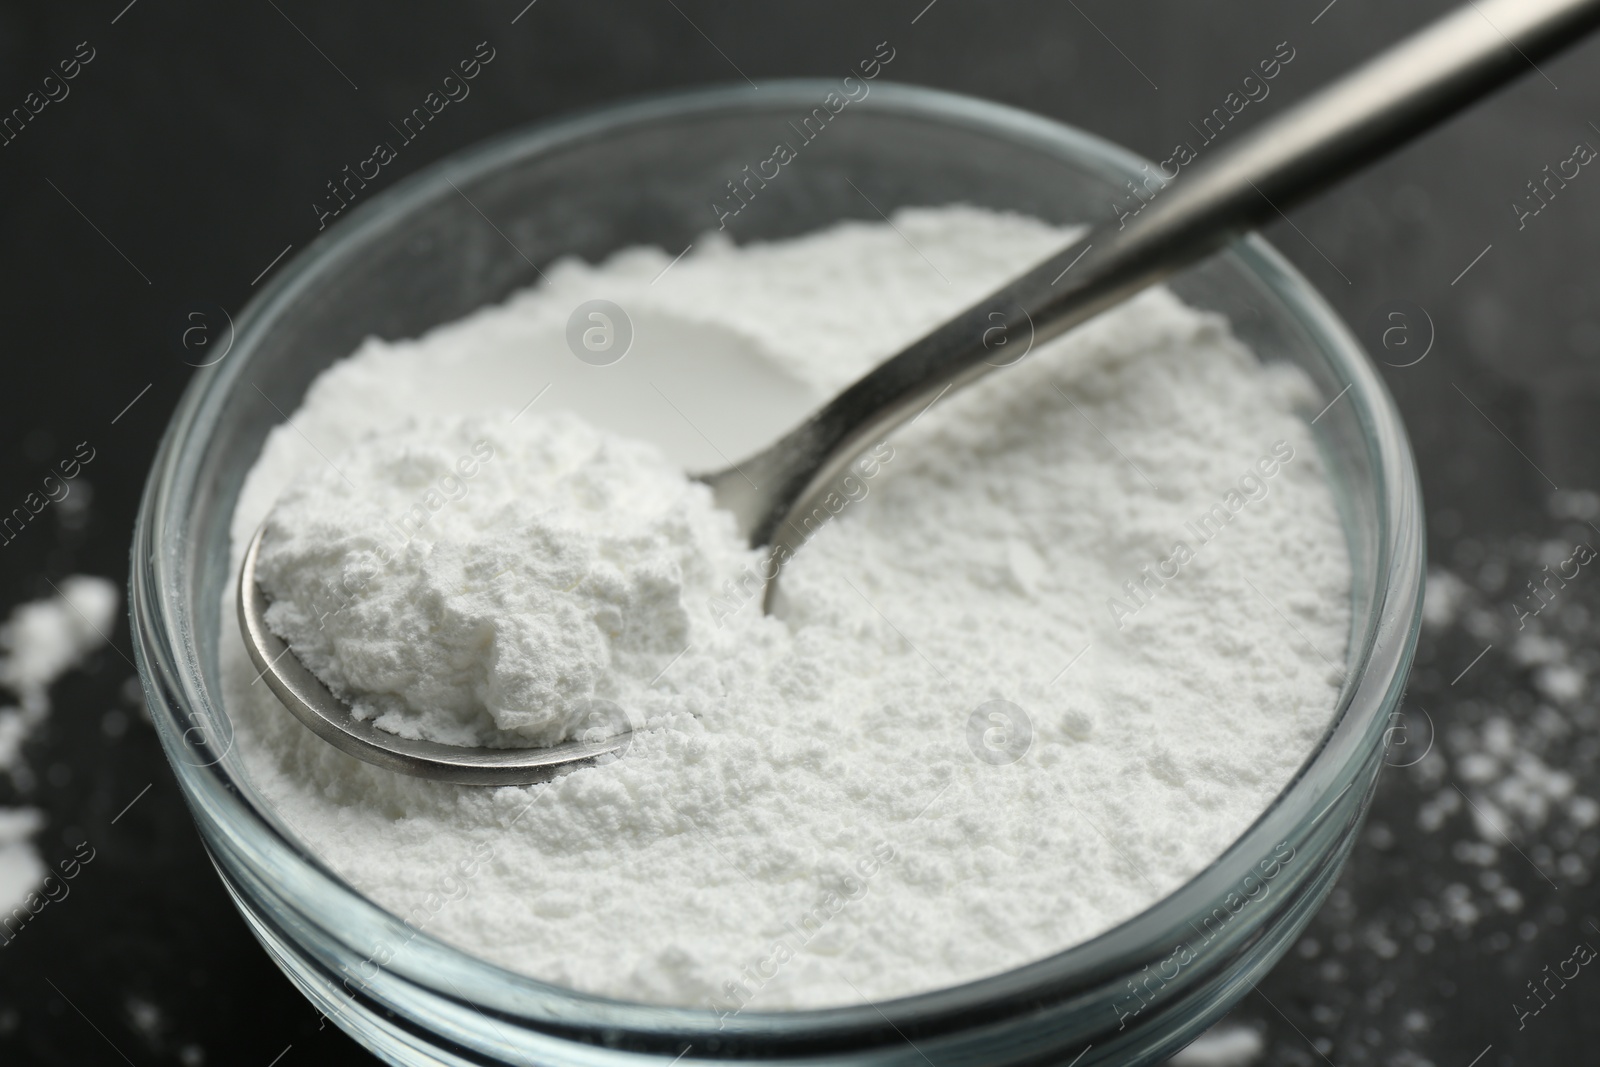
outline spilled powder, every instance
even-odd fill
[[[1434,501],[1423,631],[1402,712],[1392,725],[1386,770],[1357,854],[1276,977],[1277,989],[1297,999],[1303,1016],[1272,991],[1293,1027],[1262,1001],[1252,1011],[1273,1037],[1265,1063],[1426,1065],[1470,1062],[1494,1038],[1480,1065],[1514,1052],[1519,1063],[1538,1061],[1537,1051],[1563,1045],[1563,1020],[1587,1004],[1590,966],[1568,988],[1539,986],[1550,973],[1575,973],[1574,945],[1600,946],[1593,905],[1600,848],[1600,571],[1587,551],[1600,548],[1600,495],[1588,489],[1550,492],[1543,510],[1521,509],[1505,524],[1500,512],[1456,491],[1460,511]],[[1483,1019],[1483,1039],[1460,1022]]]
[[[1230,1023],[1222,1023],[1206,1031],[1168,1061],[1169,1067],[1250,1067],[1259,1061],[1265,1049],[1265,1039],[1259,1031],[1247,1026]]]
[[[234,560],[277,501],[266,579],[287,602],[276,622],[332,680],[397,733],[494,741],[561,736],[571,702],[594,696],[621,704],[638,727],[625,757],[534,788],[468,789],[399,777],[351,760],[308,733],[258,685],[233,632],[223,642],[226,699],[251,779],[284,821],[347,880],[422,931],[529,975],[608,996],[734,1011],[860,1003],[970,981],[1065,949],[1135,914],[1200,871],[1263,811],[1322,737],[1335,705],[1350,620],[1348,551],[1305,415],[1322,404],[1298,371],[1260,363],[1221,320],[1155,289],[937,405],[882,447],[851,499],[782,573],[780,612],[768,617],[739,584],[753,558],[683,472],[747,454],[825,396],[1068,237],[1039,221],[963,208],[904,210],[893,225],[848,223],[799,239],[741,248],[705,237],[678,263],[659,249],[631,249],[598,266],[565,261],[539,286],[412,341],[369,341],[314,382],[293,422],[271,433],[233,518]],[[598,296],[627,310],[639,332],[632,352],[614,368],[580,365],[564,341],[572,309]],[[393,530],[433,486],[447,490],[417,528]],[[481,441],[493,452],[468,479],[454,464]],[[381,966],[406,946],[379,944],[372,959]],[[696,365],[716,362],[719,375],[691,382]]]
[[[0,707],[0,768],[20,787],[31,786],[32,774],[22,759],[22,744],[50,714],[49,688],[59,677],[78,665],[103,644],[114,626],[119,602],[118,587],[104,578],[76,575],[59,582],[59,595],[19,605],[0,628],[0,685],[15,695],[18,704]],[[0,808],[0,914],[17,908],[48,872],[30,841],[43,825],[43,813],[33,808]]]

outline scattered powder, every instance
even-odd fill
[[[103,644],[114,625],[119,601],[118,587],[104,578],[74,575],[61,581],[59,595],[19,605],[0,629],[0,685],[17,695],[19,706],[0,707],[0,767],[21,787],[32,782],[31,773],[21,759],[21,747],[31,733],[50,713],[49,686],[63,674],[78,665]],[[43,814],[32,808],[0,808],[0,912],[9,912],[42,882],[48,871],[29,840],[43,824]]]
[[[1470,876],[1443,884],[1436,899],[1421,902],[1421,909],[1464,934],[1492,915],[1516,916],[1525,909],[1525,895],[1509,883],[1505,864],[1515,865],[1541,885],[1587,880],[1600,843],[1592,832],[1600,821],[1600,802],[1579,788],[1580,775],[1566,766],[1589,769],[1597,746],[1581,737],[1595,726],[1595,710],[1587,698],[1593,654],[1576,652],[1573,640],[1589,644],[1591,566],[1578,564],[1594,531],[1584,523],[1573,527],[1574,539],[1524,543],[1479,565],[1472,583],[1443,567],[1430,571],[1424,615],[1431,628],[1446,633],[1458,627],[1487,644],[1462,674],[1510,669],[1526,678],[1529,688],[1509,704],[1463,696],[1452,709],[1437,711],[1437,742],[1413,772],[1427,793],[1417,809],[1416,824],[1425,834],[1452,830],[1451,856]],[[1592,493],[1554,493],[1549,510],[1555,518],[1582,517]]]
[[[1509,531],[1494,506],[1465,514],[1442,508],[1429,516],[1433,551],[1422,635],[1400,723],[1404,745],[1394,744],[1358,853],[1298,944],[1263,987],[1283,1013],[1263,1002],[1246,1008],[1269,1034],[1271,1064],[1429,1067],[1469,1063],[1494,1038],[1479,1067],[1502,1055],[1532,1062],[1541,1050],[1561,1047],[1562,1022],[1539,1015],[1530,986],[1564,965],[1577,941],[1596,945],[1594,877],[1600,854],[1600,707],[1592,680],[1600,675],[1600,579],[1583,546],[1600,547],[1600,493],[1565,490],[1550,493],[1546,515],[1519,510]],[[1481,1043],[1457,1024],[1467,1016],[1486,1021]],[[1452,495],[1472,508],[1482,503],[1458,488]]]
[[[1470,592],[1470,587],[1450,571],[1437,567],[1429,570],[1426,578],[1423,621],[1426,626],[1436,629],[1446,628],[1454,624]]]
[[[0,684],[18,695],[23,710],[43,716],[48,713],[48,688],[54,681],[102,645],[114,622],[119,602],[118,590],[111,581],[98,577],[72,576],[61,581],[59,595],[18,606],[0,630]]]
[[[234,560],[277,501],[263,580],[291,600],[274,621],[328,674],[392,730],[491,742],[562,736],[570,703],[595,696],[622,703],[639,728],[625,757],[534,788],[467,789],[396,776],[350,759],[308,733],[259,685],[232,631],[222,647],[228,701],[250,776],[284,821],[348,880],[418,928],[520,972],[605,995],[734,1011],[857,1003],[941,987],[1011,968],[1075,944],[1142,910],[1208,864],[1270,804],[1329,725],[1349,628],[1349,563],[1337,513],[1303,415],[1321,404],[1298,371],[1260,364],[1219,319],[1155,289],[937,405],[883,448],[861,494],[784,569],[776,618],[736,587],[752,557],[683,471],[748,453],[825,396],[1067,237],[1040,222],[964,208],[904,210],[890,226],[849,223],[800,239],[739,248],[708,237],[664,275],[671,254],[635,248],[597,266],[563,262],[543,285],[412,341],[369,342],[316,380],[293,421],[270,434],[233,518]],[[632,353],[611,368],[579,363],[562,340],[571,310],[597,296],[626,308],[638,333]],[[470,477],[456,464],[482,441],[486,454]],[[1010,701],[999,735],[984,706]],[[373,946],[380,965],[404,946]],[[419,500],[427,521],[404,526]]]
[[[1418,827],[1430,833],[1442,829],[1458,815],[1466,819],[1477,840],[1458,839],[1451,848],[1456,859],[1471,866],[1493,868],[1505,861],[1501,849],[1512,851],[1512,861],[1526,864],[1509,846],[1524,847],[1545,836],[1553,824],[1557,841],[1571,841],[1600,822],[1600,802],[1578,790],[1575,774],[1559,766],[1570,762],[1574,739],[1594,715],[1584,702],[1589,689],[1587,655],[1578,656],[1565,632],[1586,632],[1590,617],[1579,596],[1586,573],[1544,590],[1549,599],[1537,614],[1528,613],[1532,594],[1505,576],[1513,568],[1505,563],[1490,571],[1492,597],[1445,568],[1430,572],[1425,616],[1443,631],[1457,625],[1494,639],[1470,670],[1490,672],[1506,663],[1526,676],[1536,700],[1509,709],[1467,698],[1450,723],[1438,723],[1439,742],[1416,769],[1431,793],[1418,809]],[[1517,912],[1522,897],[1508,887],[1492,885],[1486,899],[1477,897],[1464,885],[1457,882],[1446,888],[1445,910],[1470,925],[1488,909]],[[1546,563],[1572,557],[1573,544],[1551,540],[1517,553],[1507,562],[1542,579]],[[1568,852],[1547,865],[1557,871],[1587,875],[1588,864],[1578,852]],[[1559,495],[1552,510],[1571,505],[1570,494]],[[1550,856],[1548,847],[1535,844],[1533,853]]]
[[[30,841],[43,825],[43,813],[31,808],[0,808],[0,913],[7,913],[20,906],[28,895],[40,885],[49,872]]]
[[[1224,1023],[1214,1027],[1202,1034],[1168,1061],[1170,1067],[1250,1067],[1259,1060],[1265,1048],[1265,1041],[1259,1030],[1246,1026]]]

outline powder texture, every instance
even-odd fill
[[[732,1012],[861,1003],[959,983],[1021,965],[1096,935],[1175,889],[1223,851],[1277,795],[1325,732],[1338,694],[1350,622],[1350,569],[1339,518],[1304,417],[1325,404],[1298,371],[1260,363],[1221,320],[1155,289],[938,404],[879,448],[848,500],[782,572],[780,613],[766,617],[746,578],[754,559],[683,472],[746,455],[850,379],[1066,239],[1066,232],[1026,218],[955,207],[901,211],[890,225],[847,223],[803,238],[740,248],[705,237],[679,262],[662,250],[631,249],[598,266],[563,262],[539,286],[412,341],[371,341],[316,380],[290,426],[271,433],[233,519],[235,558],[277,501],[264,577],[290,602],[274,622],[392,729],[445,738],[555,738],[573,726],[562,709],[591,696],[621,703],[637,728],[625,756],[532,788],[471,789],[408,779],[354,761],[314,737],[258,686],[235,634],[223,642],[226,695],[249,776],[280,817],[346,879],[422,931],[513,969],[590,992]],[[572,309],[598,296],[625,308],[638,334],[626,359],[604,368],[577,361],[563,338]],[[317,626],[316,584],[353,574],[349,602]],[[459,492],[443,481],[479,440],[494,450]],[[404,956],[405,943],[374,945],[375,966]],[[429,518],[409,532],[402,520],[420,500]]]

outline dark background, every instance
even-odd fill
[[[312,241],[323,183],[357,160],[482,40],[498,50],[494,64],[377,179],[380,186],[494,132],[635,95],[707,83],[842,73],[883,39],[896,48],[891,78],[963,92],[1041,112],[1160,158],[1285,40],[1297,56],[1229,137],[1450,6],[1442,0],[1119,0],[759,4],[683,0],[316,4],[308,0],[242,0],[224,5],[148,0],[79,4],[0,5],[0,113],[8,112],[86,40],[95,58],[0,154],[0,509],[10,510],[81,440],[97,449],[68,509],[55,505],[0,551],[0,605],[46,595],[64,575],[89,572],[123,582],[135,507],[157,439],[198,358],[179,342],[190,310],[241,308],[276,255]],[[1600,173],[1586,169],[1521,231],[1511,205],[1527,182],[1600,135],[1600,42],[1590,42],[1267,231],[1376,352],[1397,365],[1434,343],[1420,364],[1383,369],[1413,434],[1428,503],[1431,558],[1466,581],[1466,625],[1446,622],[1424,633],[1396,764],[1409,764],[1438,730],[1429,758],[1385,774],[1367,832],[1333,898],[1292,953],[1232,1017],[1264,1034],[1270,1064],[1490,1065],[1593,1062],[1600,978],[1585,971],[1519,1027],[1525,985],[1585,940],[1600,946],[1600,904],[1589,878],[1600,844],[1585,820],[1524,812],[1494,832],[1475,825],[1471,806],[1433,812],[1452,789],[1488,805],[1493,785],[1462,778],[1460,756],[1481,749],[1490,719],[1509,721],[1516,753],[1536,756],[1535,780],[1565,773],[1579,796],[1600,787],[1591,674],[1600,580],[1577,581],[1535,625],[1564,642],[1564,687],[1517,637],[1512,597],[1550,553],[1591,537],[1592,497],[1552,494],[1598,484]],[[205,858],[138,701],[124,623],[109,648],[55,686],[55,714],[26,750],[37,781],[26,791],[0,779],[0,804],[37,804],[51,819],[36,843],[49,864],[87,838],[99,854],[72,891],[0,953],[0,1064],[310,1064],[363,1062],[365,1054],[315,1014],[250,938]],[[1382,348],[1383,315],[1403,308],[1413,347]]]

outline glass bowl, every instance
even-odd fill
[[[791,119],[811,113],[837,84],[795,81],[650,98],[504,136],[451,157],[356,205],[274,277],[238,318],[232,351],[196,376],[177,409],[154,464],[135,529],[131,597],[135,645],[151,712],[202,837],[241,913],[277,963],[324,1013],[389,1063],[597,1065],[727,1060],[894,1064],[1148,1063],[1168,1055],[1217,1019],[1267,973],[1325,898],[1353,843],[1378,774],[1416,640],[1424,569],[1420,495],[1410,449],[1392,403],[1364,353],[1309,284],[1259,238],[1247,238],[1171,282],[1188,303],[1222,312],[1262,357],[1303,367],[1329,405],[1312,426],[1333,482],[1353,561],[1352,630],[1340,705],[1321,744],[1270,808],[1208,869],[1142,913],[1085,943],[1005,974],[875,1005],[719,1017],[708,1009],[650,1006],[582,994],[490,965],[424,933],[417,935],[335,875],[279,821],[245,775],[219,691],[219,642],[237,639],[231,619],[219,617],[235,499],[279,410],[294,411],[312,378],[368,336],[412,337],[534,282],[536,265],[571,253],[593,261],[633,244],[678,249],[723,220],[730,179],[769,155]],[[962,202],[1030,214],[1057,224],[1106,221],[1145,161],[1102,140],[1027,113],[938,91],[876,83],[728,224],[736,240],[783,237],[905,206]],[[368,981],[348,982],[375,942],[411,945]]]

